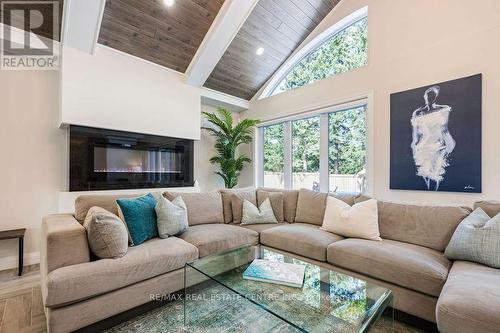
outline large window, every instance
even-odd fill
[[[273,81],[271,81],[271,90],[265,92],[263,97],[278,94],[282,92],[298,88],[320,80],[367,65],[368,52],[367,45],[367,33],[368,27],[367,16],[361,18],[355,17],[356,21],[352,22],[340,30],[333,29],[333,34],[329,38],[318,41],[312,41],[313,45],[312,50],[297,62],[282,76],[277,75],[278,80],[273,86]]]
[[[319,190],[320,144],[320,118],[317,116],[310,118],[297,120],[292,122],[292,170],[293,174],[292,183],[294,189],[307,188]]]
[[[284,188],[284,123],[263,127],[263,168],[264,174],[263,185],[267,187]]]
[[[261,144],[259,148],[263,157],[261,165],[257,166],[260,173],[258,185],[289,189],[297,189],[304,188],[319,191],[363,193],[366,188],[367,121],[366,106],[362,101],[345,107],[336,107],[314,115],[302,118],[298,117],[266,126],[261,128]]]
[[[328,155],[329,175],[329,192],[352,192],[359,193],[364,192],[366,179],[366,117],[365,106],[356,108],[332,113],[329,114],[329,151]]]

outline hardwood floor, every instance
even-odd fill
[[[14,269],[0,272],[0,333],[35,333],[46,332],[46,322],[43,308],[40,284],[40,275],[38,265],[33,265],[24,268],[23,276],[17,277],[17,269]]]

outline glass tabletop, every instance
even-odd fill
[[[225,306],[238,306],[237,310],[230,310],[240,315],[253,312],[255,320],[247,318],[245,322],[252,321],[253,329],[249,331],[270,332],[283,331],[283,324],[298,332],[367,332],[387,307],[392,307],[392,294],[390,290],[357,278],[266,249],[250,246],[232,250],[219,254],[205,257],[187,264],[185,271],[185,289],[184,316],[185,322],[207,320],[213,322],[215,317],[222,316]],[[258,258],[273,261],[305,265],[305,276],[303,286],[299,288],[264,282],[243,279],[243,273],[253,260]],[[207,319],[200,314],[204,311],[210,314]],[[204,310],[202,304],[213,310]]]

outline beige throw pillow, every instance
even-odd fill
[[[377,200],[371,199],[351,206],[339,199],[329,196],[327,202],[323,224],[321,229],[346,237],[360,238],[364,239],[381,241],[378,223],[378,215]]]
[[[267,198],[258,208],[253,204],[247,200],[244,200],[243,204],[243,208],[241,224],[243,225],[256,224],[277,224],[278,222],[273,212],[273,209],[269,198]]]
[[[125,224],[114,214],[100,207],[93,207],[89,209],[83,224],[87,232],[87,236],[90,248],[95,255],[102,259],[119,258],[126,254],[128,249],[128,233]]]
[[[187,208],[188,216],[188,221],[190,226],[202,224],[220,223],[224,222],[222,199],[220,192],[216,191],[216,192],[191,193],[175,192],[164,192],[163,196],[172,202],[176,197],[181,196]]]
[[[295,222],[303,223],[307,223],[316,225],[321,226],[324,218],[324,214],[326,205],[326,201],[328,194],[305,189],[301,189],[299,192],[295,220]]]

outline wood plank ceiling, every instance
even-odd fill
[[[204,85],[212,89],[245,99],[251,99],[281,65],[335,6],[341,0],[260,0],[232,42]],[[260,47],[264,47],[264,53],[260,56],[256,55],[256,50]]]
[[[177,0],[173,6],[167,7],[163,0],[107,0],[105,8],[98,42],[113,48],[172,69],[181,72],[185,72],[212,23],[223,4],[224,0]]]

